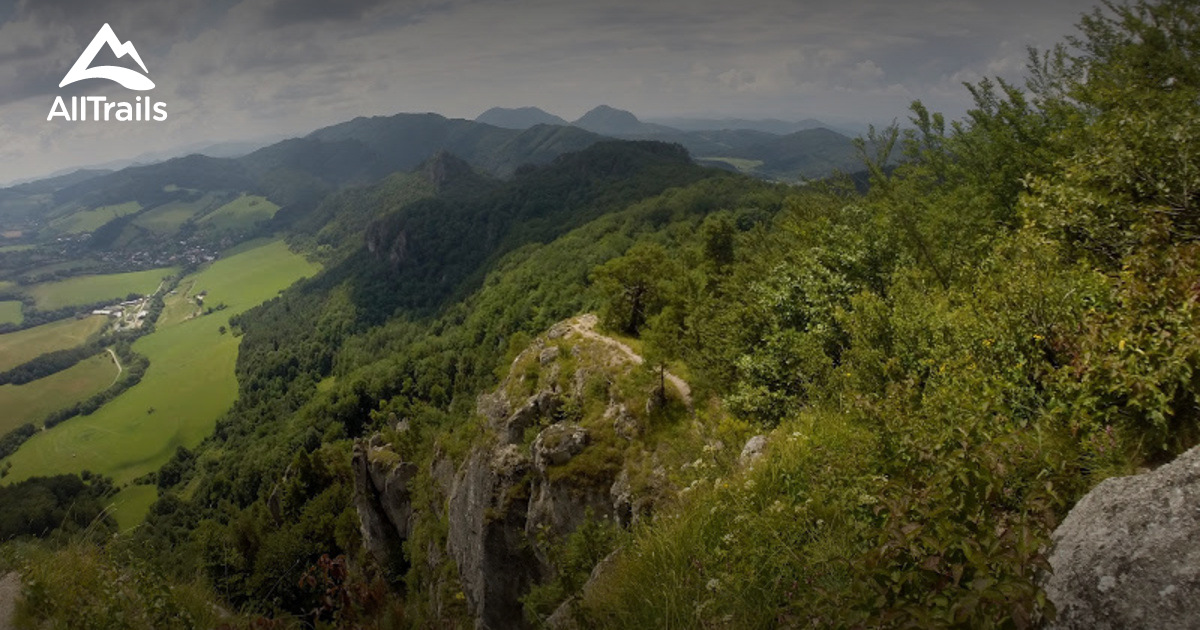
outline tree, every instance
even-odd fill
[[[639,243],[631,248],[624,256],[613,259],[595,269],[591,277],[604,299],[602,318],[606,326],[626,334],[637,335],[649,317],[655,315],[662,307],[665,295],[665,285],[674,273],[666,250],[658,243]]]

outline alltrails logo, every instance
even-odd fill
[[[60,88],[85,79],[105,79],[115,82],[128,89],[140,91],[152,90],[156,85],[149,79],[146,67],[131,41],[122,43],[109,25],[105,23],[60,83]],[[150,96],[137,96],[133,102],[108,101],[106,96],[83,96],[71,97],[69,108],[62,96],[57,96],[47,117],[48,121],[60,117],[69,121],[165,121],[168,115],[165,102],[154,103]],[[129,55],[142,70],[144,74],[131,69],[117,66],[91,66],[96,56],[106,44],[117,58]]]

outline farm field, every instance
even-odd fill
[[[131,485],[122,489],[111,498],[110,508],[120,530],[125,531],[137,526],[142,520],[152,504],[157,498],[157,487],[153,485]]]
[[[6,323],[19,324],[23,321],[22,302],[15,301],[0,301],[0,324]]]
[[[104,206],[89,210],[83,210],[50,222],[50,226],[66,234],[70,234],[94,231],[113,219],[135,213],[142,209],[137,201],[131,201],[118,205]]]
[[[195,282],[194,278],[181,281],[172,294],[164,295],[164,307],[157,322],[157,326],[162,327],[173,325],[182,322],[197,313],[200,309],[193,299],[193,289]]]
[[[101,316],[90,316],[82,319],[70,318],[15,332],[0,335],[0,371],[5,371],[31,360],[44,353],[71,348],[80,345],[92,335],[99,332],[108,323],[108,318]]]
[[[215,422],[236,398],[237,388],[234,370],[239,338],[218,331],[231,317],[268,299],[297,280],[315,273],[318,267],[288,250],[283,241],[274,241],[219,261],[184,281],[194,281],[194,291],[207,290],[209,304],[226,303],[227,309],[209,315],[158,326],[154,333],[136,341],[133,350],[148,357],[151,365],[142,381],[89,416],[77,417],[33,437],[6,461],[12,462],[11,472],[1,483],[12,483],[32,476],[79,472],[86,469],[109,476],[120,486],[165,464],[178,446],[194,447],[212,431]]]
[[[216,205],[217,201],[215,194],[207,194],[199,199],[192,201],[179,201],[171,202],[147,211],[134,219],[133,224],[159,234],[174,234],[188,220]]]
[[[7,384],[0,387],[0,435],[28,422],[40,423],[49,413],[72,405],[102,391],[111,385],[118,374],[116,366],[107,352],[103,352],[68,369],[24,385]]]
[[[240,231],[252,229],[258,223],[272,218],[279,207],[264,197],[253,195],[243,195],[200,219],[197,223],[221,231]]]
[[[177,268],[163,268],[137,272],[116,274],[81,276],[60,281],[33,285],[24,291],[34,299],[39,310],[52,310],[69,306],[93,304],[100,301],[123,299],[130,293],[149,294],[158,287],[163,278],[177,272]]]

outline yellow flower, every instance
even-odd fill
[[[1043,336],[1039,334],[1034,334],[1036,335],[1033,335],[1034,340],[1040,341],[1044,339],[1044,337]]]
[[[1125,349],[1126,341],[1123,339],[1119,341],[1118,347],[1121,352]]]

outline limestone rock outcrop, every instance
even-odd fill
[[[1079,501],[1053,535],[1054,548],[1048,560],[1053,570],[1043,586],[1057,610],[1056,629],[1086,629],[1153,628],[1161,630],[1196,628],[1200,622],[1200,447],[1195,447],[1165,466],[1144,474],[1105,480]]]

